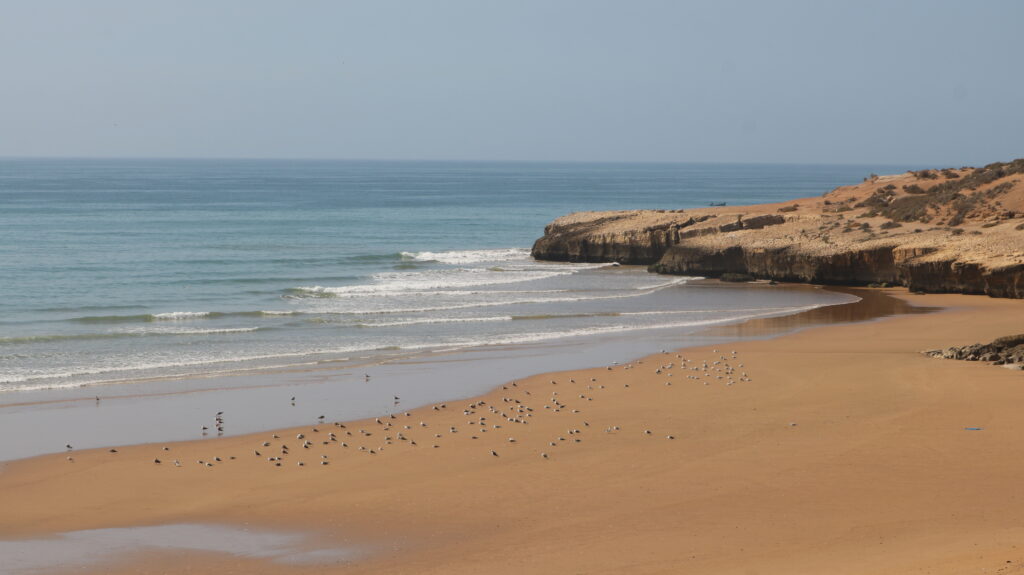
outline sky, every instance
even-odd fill
[[[686,1],[626,0],[302,1],[0,0],[0,157],[144,157],[825,163],[899,164],[926,167],[977,165],[1024,156],[1023,2],[1016,1]]]

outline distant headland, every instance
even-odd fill
[[[903,285],[916,292],[982,294],[1010,298],[1024,298],[1024,158],[975,168],[923,170],[888,176],[869,175],[861,184],[840,187],[817,197],[750,206],[724,206],[685,210],[646,210],[574,213],[554,220],[532,247],[532,256],[541,260],[585,262],[612,262],[649,266],[653,272],[739,279],[759,279],[845,285]]]

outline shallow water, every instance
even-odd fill
[[[340,548],[318,546],[307,533],[261,530],[222,525],[196,524],[170,524],[166,525],[99,529],[61,533],[48,538],[0,541],[0,554],[3,574],[17,575],[64,569],[72,570],[86,566],[97,566],[118,560],[128,554],[158,550],[214,552],[258,559],[269,559],[280,563],[319,564],[334,564],[355,559],[367,551],[358,547]]]

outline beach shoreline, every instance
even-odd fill
[[[25,441],[0,445],[0,461],[62,451],[65,443],[84,448],[236,435],[305,424],[321,414],[323,404],[334,419],[361,419],[440,401],[483,394],[504,382],[542,372],[591,367],[614,361],[624,362],[659,349],[768,336],[816,324],[855,321],[914,310],[867,290],[826,289],[854,300],[867,296],[869,303],[823,305],[807,310],[688,329],[665,328],[545,341],[541,343],[475,347],[399,355],[388,360],[298,367],[292,369],[248,372],[238,375],[178,379],[42,391],[12,391],[0,397],[0,436],[29,432]],[[822,288],[804,285],[733,285],[710,280],[694,282],[686,289],[775,293],[810,294]],[[223,424],[215,424],[213,414],[224,413]]]
[[[298,565],[222,552],[163,549],[94,564],[95,572],[182,572],[153,562],[157,556],[201,574],[233,567],[241,572],[369,572],[384,568],[399,572],[718,572],[906,572],[910,567],[952,573],[982,565],[1019,561],[1024,556],[1008,543],[1021,532],[1014,524],[1017,423],[1011,406],[1021,395],[1019,373],[983,365],[924,358],[920,350],[991,339],[1012,332],[1021,308],[1018,301],[954,295],[921,296],[887,290],[910,305],[945,308],[942,313],[901,315],[881,321],[812,327],[772,338],[651,355],[625,364],[531,376],[475,398],[412,410],[389,419],[323,424],[218,439],[118,448],[116,453],[101,449],[8,462],[0,474],[4,513],[0,531],[5,539],[23,539],[96,528],[195,523],[300,530],[338,547],[361,545],[376,550],[357,560]],[[728,362],[731,373],[679,370],[680,355],[700,365]],[[284,465],[265,460],[272,449]],[[291,443],[288,454],[280,455],[280,442]],[[869,541],[879,553],[862,553]]]

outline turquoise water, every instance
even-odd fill
[[[781,313],[834,302],[826,295],[693,289],[686,278],[652,276],[639,269],[533,262],[527,249],[554,217],[580,210],[701,207],[711,202],[756,203],[820,194],[836,186],[859,182],[867,173],[901,171],[897,167],[692,164],[595,164],[172,160],[1,160],[0,165],[0,391],[57,388],[388,356],[420,350],[529,342],[666,327],[691,330],[710,323]]]

